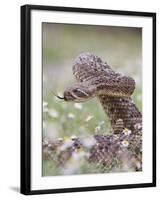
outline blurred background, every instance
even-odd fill
[[[142,110],[142,83],[141,85],[142,77],[142,28],[124,27],[98,26],[88,25],[55,24],[50,23],[43,23],[43,93],[43,138],[47,137],[50,138],[65,138],[65,140],[77,136],[82,136],[80,137],[96,134],[110,134],[111,132],[110,125],[104,113],[100,104],[96,98],[87,102],[79,104],[75,103],[68,103],[58,99],[53,94],[53,92],[63,96],[63,91],[69,86],[75,82],[75,81],[72,71],[72,64],[75,58],[82,52],[90,52],[97,55],[102,58],[102,60],[107,62],[114,70],[134,78],[136,82],[136,89],[133,95],[133,98],[140,111]],[[107,169],[103,170],[87,164],[87,163],[81,160],[76,168],[72,162],[71,170],[62,169],[58,168],[54,160],[48,160],[43,155],[43,176],[61,175],[70,174],[97,173],[108,172]]]

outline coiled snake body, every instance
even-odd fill
[[[123,75],[112,70],[110,66],[106,63],[102,61],[99,57],[94,55],[90,53],[83,53],[78,56],[75,61],[73,65],[73,73],[78,83],[66,89],[64,93],[64,99],[67,101],[82,102],[94,97],[97,97],[101,103],[105,112],[109,118],[113,129],[116,133],[120,120],[122,126],[131,130],[134,131],[135,125],[142,122],[142,117],[140,112],[139,112],[132,99],[131,96],[134,91],[135,87],[135,81],[131,77]]]

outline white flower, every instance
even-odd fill
[[[74,103],[74,107],[77,109],[81,110],[82,108],[82,104],[80,103]]]
[[[87,122],[91,120],[91,119],[95,117],[91,115],[88,115],[86,119],[85,118],[85,122]]]
[[[76,135],[72,135],[70,138],[72,139],[70,140],[74,140],[78,138],[77,137]]]
[[[48,112],[48,108],[47,105],[48,107],[48,102],[45,102],[44,100],[43,105],[43,112]]]
[[[101,125],[100,127],[99,125],[95,127],[95,132],[97,132],[101,130]]]
[[[58,112],[56,110],[52,109],[51,108],[48,112],[49,115],[54,118],[58,118],[59,116]]]
[[[43,104],[43,108],[47,106],[48,104],[49,103],[44,101]]]
[[[132,131],[126,128],[123,130],[123,132],[125,135],[129,135],[133,132]]]
[[[129,143],[127,140],[123,140],[125,141],[122,141],[122,144],[124,147],[128,147]]]
[[[69,113],[68,116],[68,118],[73,119],[75,118],[75,115],[73,113]]]

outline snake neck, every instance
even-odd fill
[[[116,97],[104,95],[99,95],[98,97],[102,105],[102,106],[110,121],[112,127],[113,129],[115,125],[117,120],[122,119],[124,124],[124,127],[134,131],[134,128],[137,123],[142,123],[142,116],[141,114],[135,105],[131,97]]]

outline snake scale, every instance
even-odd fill
[[[114,133],[110,135],[99,135],[101,134],[91,136],[91,141],[94,137],[95,142],[92,148],[88,148],[89,154],[87,161],[97,163],[106,166],[110,169],[115,167],[115,163],[120,163],[124,166],[128,165],[128,167],[135,171],[139,171],[142,170],[142,116],[133,101],[131,95],[133,94],[135,87],[135,83],[134,79],[116,72],[105,62],[103,62],[101,58],[91,53],[81,53],[75,60],[73,64],[73,73],[76,79],[76,83],[68,88],[64,91],[64,97],[60,97],[60,98],[70,102],[84,102],[95,97],[99,100],[102,105],[103,109],[110,121]],[[80,148],[86,148],[82,140],[78,137],[70,139],[72,140],[72,144],[64,150],[63,147],[66,142],[62,140],[52,141],[48,140],[43,143],[44,152],[53,152],[51,159],[57,155],[57,159],[60,165],[64,165],[70,158],[75,151]],[[123,133],[125,129],[130,130],[127,134]]]

